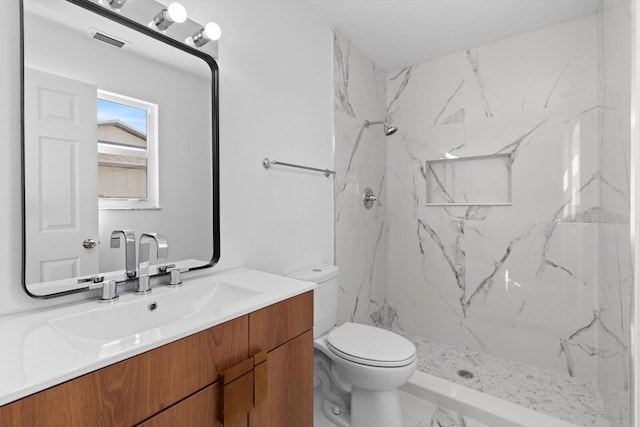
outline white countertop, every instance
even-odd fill
[[[42,390],[201,331],[310,290],[317,286],[313,283],[243,268],[239,268],[190,279],[185,277],[183,286],[176,289],[157,284],[149,295],[140,296],[130,293],[122,294],[116,303],[100,304],[94,299],[53,308],[0,317],[0,406]],[[208,300],[201,296],[202,292],[220,285],[242,290],[244,294],[240,300],[215,306],[208,304],[218,298],[223,298],[225,294],[213,294]],[[166,305],[179,304],[180,310],[171,309],[172,321],[159,325],[150,322],[145,326],[145,317],[151,317],[146,307],[158,300],[158,314]],[[140,330],[120,336],[113,331],[119,329],[110,324],[112,320],[116,323],[130,322]],[[145,307],[139,316],[116,319],[114,313],[135,313],[141,307]],[[91,322],[80,322],[91,318]],[[197,297],[189,300],[190,295]]]

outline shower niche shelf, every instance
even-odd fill
[[[426,206],[511,206],[511,175],[512,155],[508,153],[430,160],[426,160]]]

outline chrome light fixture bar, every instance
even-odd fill
[[[72,2],[91,3],[98,4],[112,12],[118,13],[124,17],[147,26],[152,29],[161,32],[175,40],[186,44],[194,48],[202,49],[216,59],[218,55],[218,41],[221,36],[220,26],[213,22],[203,25],[188,18],[187,11],[184,6],[177,2],[173,2],[164,4],[157,0],[67,0]]]

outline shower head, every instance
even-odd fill
[[[385,124],[384,127],[384,129],[386,136],[389,136],[397,132],[398,128],[393,126],[389,126]]]
[[[389,136],[397,132],[398,128],[393,126],[389,126],[385,121],[377,121],[371,122],[367,119],[363,125],[367,128],[371,126],[371,125],[382,124],[384,128],[384,132],[386,136]]]

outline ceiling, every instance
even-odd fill
[[[445,55],[531,31],[562,22],[596,13],[599,0],[302,0],[382,68],[388,71],[408,65],[424,62]]]

